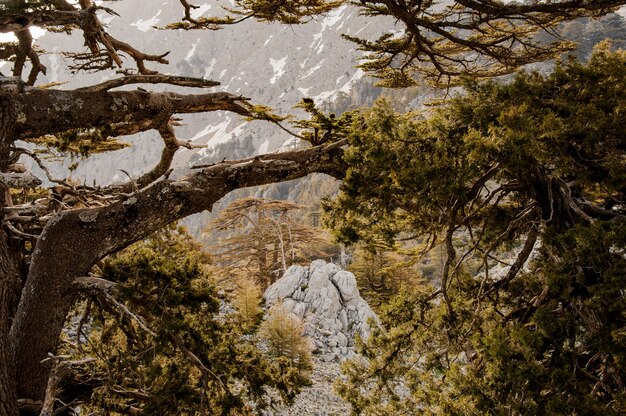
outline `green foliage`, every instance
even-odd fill
[[[353,122],[354,112],[349,111],[343,112],[338,118],[334,113],[326,114],[319,109],[311,98],[304,98],[296,107],[303,109],[311,117],[307,120],[296,120],[290,123],[304,131],[301,134],[303,139],[315,145],[333,141],[337,141],[345,138],[348,131]]]
[[[87,129],[71,130],[30,140],[29,141],[49,148],[53,148],[61,152],[85,157],[96,153],[100,153],[118,150],[128,147],[129,145],[120,141],[115,138],[117,135],[113,126],[97,129]]]
[[[312,368],[311,345],[311,340],[302,335],[304,328],[304,324],[297,316],[285,311],[282,305],[275,305],[269,311],[265,320],[262,324],[259,332],[269,345],[269,354],[273,357],[280,359],[285,359],[292,363],[296,367],[302,370],[307,371]]]
[[[387,303],[389,299],[397,293],[403,285],[411,285],[419,280],[420,273],[415,265],[415,259],[410,256],[400,254],[394,251],[379,249],[367,249],[359,246],[355,251],[348,269],[355,275],[360,292],[369,305],[378,311],[380,305]]]
[[[560,65],[548,79],[536,73],[518,75],[510,84],[487,83],[483,84],[467,83],[468,94],[452,100],[426,119],[417,114],[396,114],[387,101],[379,100],[372,109],[363,113],[363,121],[355,124],[349,137],[351,145],[345,157],[350,166],[340,196],[333,202],[325,205],[333,211],[328,221],[341,240],[349,243],[359,240],[391,243],[400,233],[438,234],[448,224],[452,209],[457,216],[463,211],[468,220],[486,221],[490,235],[494,235],[509,223],[503,219],[526,208],[532,196],[521,192],[533,186],[530,175],[550,175],[565,181],[576,179],[577,191],[589,201],[601,203],[609,210],[617,206],[617,194],[624,191],[623,142],[622,134],[626,121],[622,116],[626,78],[622,70],[626,56],[624,52],[611,53],[602,44],[587,65],[571,62]],[[479,190],[494,198],[503,195],[497,205],[483,204],[475,207]],[[506,184],[507,189],[499,189],[487,182]]]
[[[239,23],[252,17],[260,21],[277,22],[288,24],[299,24],[312,20],[315,16],[327,13],[341,5],[344,1],[304,0],[299,0],[284,2],[279,2],[268,0],[241,0],[236,3],[234,7],[222,7],[228,14],[221,16],[200,17],[196,19],[188,18],[183,21],[170,24],[165,27],[169,29],[203,29],[218,30],[224,26]]]
[[[261,407],[265,406],[266,388],[274,386],[285,400],[294,396],[306,381],[305,374],[289,363],[271,361],[257,346],[257,336],[244,334],[236,317],[220,316],[215,288],[206,272],[206,256],[183,229],[172,229],[156,235],[127,249],[104,266],[103,277],[118,284],[113,295],[95,297],[90,309],[93,319],[87,345],[81,348],[83,354],[99,357],[92,369],[91,383],[98,384],[85,408],[124,413],[133,406],[148,415],[190,415],[208,411],[212,414],[248,414],[252,406]]]
[[[237,3],[238,9],[231,10],[237,14],[244,15],[252,15],[257,19],[263,21],[276,21],[287,24],[297,24],[311,19],[311,16],[327,13],[342,4],[342,1],[304,0],[298,0],[286,2],[277,2],[270,0],[243,0]]]
[[[467,93],[434,110],[429,116],[395,113],[387,102],[378,102],[374,108],[363,113],[365,128],[354,128],[346,158],[351,166],[339,197],[327,203],[327,218],[343,241],[393,245],[398,238],[415,238],[420,245],[442,247],[443,265],[438,272],[441,280],[405,289],[382,310],[382,324],[362,349],[366,360],[346,364],[347,381],[339,386],[340,394],[353,405],[354,412],[366,414],[517,415],[619,415],[626,406],[626,344],[626,305],[623,292],[626,285],[626,218],[624,211],[626,168],[626,118],[626,52],[612,52],[605,42],[597,47],[587,65],[572,60],[558,65],[550,76],[523,72],[509,83],[466,83]]]
[[[242,278],[239,282],[239,286],[235,291],[232,302],[237,310],[242,327],[246,332],[256,327],[260,320],[262,315],[261,303],[262,299],[262,294],[258,285],[251,278]]]
[[[251,115],[247,119],[248,121],[257,120],[263,120],[273,122],[278,122],[283,121],[287,119],[287,117],[276,115],[270,107],[262,105],[249,105],[247,108]]]

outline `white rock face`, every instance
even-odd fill
[[[378,318],[364,299],[360,297],[354,274],[343,270],[337,265],[320,260],[311,262],[309,267],[291,266],[283,276],[265,291],[264,297],[268,306],[280,303],[287,310],[305,321],[305,335],[311,337],[315,342],[316,348],[322,352],[331,352],[337,355],[346,355],[353,352],[355,334],[367,339],[370,334],[370,318],[378,323]]]

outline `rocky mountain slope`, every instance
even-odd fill
[[[361,82],[364,74],[355,67],[361,55],[354,44],[341,38],[341,34],[364,35],[378,33],[384,25],[379,20],[360,17],[355,7],[343,6],[324,17],[302,25],[289,26],[248,21],[217,31],[156,30],[180,19],[183,11],[177,1],[143,2],[136,0],[107,3],[119,16],[102,15],[113,35],[128,42],[141,51],[160,54],[169,51],[169,65],[150,65],[164,73],[201,77],[221,82],[215,89],[249,97],[253,102],[271,106],[280,114],[294,113],[293,107],[304,97],[311,97],[323,108],[329,108],[338,96],[346,103],[366,104],[380,93],[367,82]],[[239,157],[272,152],[295,145],[288,134],[265,122],[246,122],[236,114],[220,113],[184,116],[183,125],[175,129],[180,138],[208,146],[204,150],[180,150],[176,160],[177,167],[183,167],[190,163],[205,163],[207,159]],[[103,183],[126,180],[121,168],[135,176],[155,163],[160,155],[161,143],[155,131],[129,137],[133,148],[91,158],[70,175],[81,181]],[[38,39],[38,46],[48,51],[43,60],[49,71],[42,83],[63,82],[62,88],[72,88],[115,76],[113,71],[91,74],[72,75],[67,69],[68,60],[62,52],[84,50],[83,42],[78,34],[69,37],[64,34],[48,33]],[[200,7],[193,12],[197,15],[221,14],[219,2],[194,2]],[[217,153],[216,146],[228,144]],[[63,161],[66,167],[73,162],[67,159]],[[227,1],[221,5],[233,6]],[[232,146],[240,148],[234,152]]]
[[[354,44],[342,38],[342,34],[370,37],[381,32],[398,30],[394,22],[387,19],[361,17],[354,6],[343,6],[324,16],[301,25],[289,26],[256,22],[251,20],[217,31],[157,30],[182,18],[182,9],[177,1],[165,0],[147,3],[139,0],[106,3],[120,16],[102,14],[102,19],[113,35],[148,53],[168,52],[169,65],[151,65],[164,73],[202,77],[222,83],[214,90],[235,93],[251,98],[253,102],[271,106],[280,114],[297,113],[292,107],[304,97],[311,97],[323,108],[339,113],[347,108],[368,105],[383,91],[372,86],[373,81],[355,67],[362,56]],[[174,176],[182,174],[191,165],[245,157],[298,146],[297,140],[275,126],[262,122],[247,122],[238,116],[222,112],[185,116],[182,126],[175,128],[179,138],[207,145],[204,149],[180,150],[175,161],[177,170]],[[79,182],[103,184],[128,180],[123,170],[136,177],[156,164],[163,144],[154,131],[127,137],[132,147],[115,152],[93,156],[79,163],[75,171],[67,169],[78,160],[61,156],[55,161],[50,161],[51,169],[56,177],[70,176]],[[42,59],[49,71],[40,83],[61,82],[60,88],[72,88],[118,76],[112,71],[90,74],[73,74],[66,68],[70,61],[62,52],[84,50],[83,40],[78,33],[71,35],[47,33],[37,39],[38,47],[46,51]],[[626,27],[622,15],[614,14],[595,20],[586,19],[568,24],[565,31],[567,37],[579,40],[581,44],[579,55],[584,58],[598,40],[608,37],[617,39],[616,46],[624,46],[626,38]],[[282,198],[298,199],[303,180],[276,188],[272,187],[251,191],[259,196],[275,195]],[[195,1],[199,8],[193,11],[193,16],[222,14],[221,6],[233,6],[230,0],[220,2]],[[408,92],[395,93],[413,107],[421,105],[431,92],[419,89]],[[187,222],[197,231],[209,218],[205,214]],[[9,63],[0,63],[0,69]]]

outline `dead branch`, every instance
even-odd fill
[[[95,361],[95,358],[89,357],[81,360],[71,361],[67,361],[63,357],[60,356],[56,357],[51,357],[43,361],[51,360],[56,362],[50,374],[48,381],[48,385],[46,389],[45,397],[41,411],[39,416],[53,416],[54,405],[59,385],[68,374],[73,367],[80,366]]]
[[[95,85],[77,89],[77,91],[90,92],[99,92],[108,90],[130,84],[166,84],[186,87],[199,88],[208,88],[220,85],[218,81],[207,80],[199,78],[167,75],[131,75],[111,80]]]
[[[71,188],[70,184],[63,180],[53,178],[49,170],[38,155],[35,153],[23,148],[15,148],[14,150],[19,153],[24,154],[28,156],[36,162],[40,169],[42,169],[46,175],[49,181]]]
[[[13,234],[18,237],[29,240],[36,240],[40,237],[38,235],[30,234],[17,229],[10,221],[5,220],[3,223],[11,232]]]

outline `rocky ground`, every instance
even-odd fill
[[[322,355],[314,355],[314,367],[311,376],[312,386],[304,388],[302,392],[295,398],[291,406],[283,406],[267,410],[261,413],[264,416],[325,416],[346,415],[350,415],[350,408],[349,404],[339,397],[335,392],[333,388],[334,382],[342,376],[340,369],[341,364],[334,354],[326,354]]]

